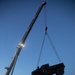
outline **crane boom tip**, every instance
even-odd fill
[[[46,5],[47,3],[46,2],[42,2],[42,5]]]

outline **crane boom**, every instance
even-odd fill
[[[7,69],[5,73],[5,75],[9,75],[11,72],[12,71],[13,71],[18,57],[21,51],[21,49],[22,49],[27,38],[35,22],[38,17],[38,16],[44,5],[46,5],[46,2],[43,2],[39,8],[37,12],[31,22],[29,26],[22,39],[18,45],[17,49],[9,65],[6,69]]]

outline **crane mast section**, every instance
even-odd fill
[[[31,22],[29,26],[22,39],[18,45],[17,49],[9,65],[6,69],[7,69],[5,73],[5,75],[9,75],[11,72],[13,68],[16,63],[17,60],[22,48],[23,48],[23,46],[32,28],[35,22],[38,17],[38,16],[44,5],[46,5],[46,2],[43,2],[39,8],[37,12]]]
[[[33,26],[36,20],[37,19],[40,12],[44,5],[46,5],[46,2],[43,2],[39,8],[37,12],[31,22],[27,30],[22,39],[22,43],[24,43],[27,37]]]

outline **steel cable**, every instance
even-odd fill
[[[47,31],[47,36],[49,40],[49,41],[51,44],[56,55],[60,63],[61,61],[61,60],[55,47]]]
[[[40,61],[43,48],[46,36],[46,34],[45,32],[44,36],[41,48],[38,60],[37,64],[37,68],[38,66]]]

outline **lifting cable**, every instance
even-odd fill
[[[49,40],[49,42],[50,42],[55,53],[60,63],[61,61],[61,60],[57,51],[49,35],[47,31],[47,36]]]
[[[41,47],[40,52],[37,63],[37,67],[38,67],[40,60],[42,53],[43,48],[46,36],[46,33],[47,29],[45,27],[45,32],[42,43]],[[44,9],[44,23],[46,27],[47,24],[47,8],[45,4]]]
[[[41,57],[44,45],[46,36],[47,36],[48,39],[56,55],[60,63],[61,61],[61,60],[57,51],[49,35],[47,31],[48,27],[47,26],[47,9],[45,5],[44,10],[44,20],[45,28],[45,32],[42,44],[39,56],[37,64],[37,68],[40,62]]]
[[[38,67],[40,60],[42,53],[43,48],[45,40],[46,34],[45,32],[44,36],[41,48],[38,60],[37,64],[37,68]]]

